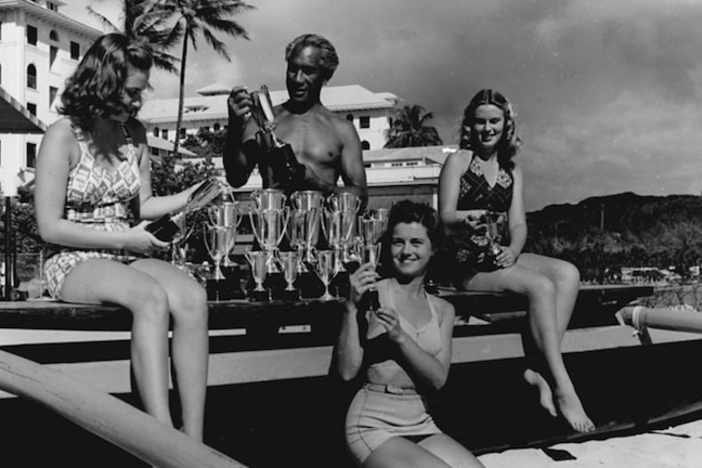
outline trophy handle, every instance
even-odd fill
[[[252,232],[256,241],[257,241],[259,245],[263,245],[262,239],[260,238],[259,231],[259,226],[261,221],[259,215],[255,214],[256,210],[252,207],[249,207],[248,213]]]
[[[322,231],[327,242],[330,242],[329,235],[329,229],[327,225],[327,217],[328,219],[330,213],[334,213],[327,208],[326,207],[322,209],[321,220]]]
[[[280,234],[276,240],[276,245],[280,244],[284,236],[285,236],[288,222],[289,221],[290,211],[288,207],[287,207],[282,210],[281,218],[280,223],[281,221],[280,230]]]

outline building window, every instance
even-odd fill
[[[153,131],[153,135],[158,138],[160,133],[159,127],[154,127]]]
[[[347,120],[351,122],[355,121],[354,120],[354,118],[353,114],[347,114],[346,117]]]
[[[58,34],[55,30],[51,30],[49,35],[49,39],[52,41],[58,42],[59,40]]]
[[[27,25],[26,32],[26,39],[28,44],[32,45],[36,45],[37,43],[37,36],[38,38],[37,28],[33,26],[29,25]]]
[[[49,88],[49,108],[51,108],[52,107],[58,93],[58,88],[51,86]]]
[[[181,140],[187,137],[186,129],[185,128],[181,128],[180,131],[180,138]]]
[[[50,70],[53,69],[53,66],[57,57],[58,51],[58,47],[51,45],[50,48]]]
[[[161,133],[161,138],[168,140],[168,129],[163,129]]]
[[[361,143],[362,150],[370,150],[370,144],[369,142],[364,140]]]
[[[370,128],[370,117],[368,116],[361,116],[359,119],[359,127],[363,129]]]
[[[36,104],[32,103],[27,103],[26,107],[27,109],[31,114],[36,116],[37,111],[37,107]]]
[[[214,131],[217,132],[221,129],[221,127],[219,123],[215,123],[213,127]]]
[[[154,156],[159,156],[159,152],[158,148],[152,147],[151,148],[151,155]]]
[[[80,46],[78,43],[71,41],[70,44],[70,55],[71,59],[75,60],[79,60],[80,56]]]
[[[58,7],[55,3],[49,2],[47,2],[47,7],[49,10],[57,12],[58,11]]]
[[[36,144],[32,143],[27,143],[26,148],[26,167],[30,168],[34,168],[36,164]]]
[[[33,89],[37,89],[37,73],[36,68],[34,64],[29,64],[27,68],[27,72],[26,83],[27,87]]]

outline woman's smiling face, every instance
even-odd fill
[[[475,111],[475,116],[472,130],[475,134],[475,140],[483,150],[490,151],[494,151],[501,140],[504,132],[505,122],[504,112],[497,106],[490,104],[484,104],[477,107]]]
[[[430,260],[433,254],[433,246],[428,234],[427,228],[422,224],[415,222],[409,223],[399,223],[394,226],[390,244],[391,256],[395,269],[400,275],[408,277],[417,277],[426,274],[427,268]]]

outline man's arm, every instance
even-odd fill
[[[343,144],[341,155],[341,177],[346,187],[335,188],[335,190],[350,190],[357,194],[362,200],[360,212],[364,210],[368,202],[368,192],[365,168],[363,162],[361,144],[360,139],[352,123],[344,119],[340,119],[338,124],[340,137],[342,138]]]
[[[234,187],[240,187],[246,184],[253,169],[263,154],[261,147],[256,137],[259,128],[253,120],[249,118],[251,110],[252,103],[249,95],[243,87],[234,87],[228,98],[229,119],[227,129],[227,136],[223,152],[223,163],[228,183]]]

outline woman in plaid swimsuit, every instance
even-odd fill
[[[173,318],[172,362],[182,407],[182,431],[196,439],[202,441],[208,360],[207,300],[204,289],[185,273],[168,263],[148,256],[169,246],[144,229],[147,220],[131,227],[129,219],[152,219],[183,208],[195,186],[173,196],[153,197],[145,129],[135,116],[141,105],[143,92],[147,87],[153,58],[147,49],[121,34],[109,34],[98,39],[88,51],[67,84],[62,97],[61,119],[52,125],[44,136],[37,161],[35,198],[38,227],[42,238],[53,246],[45,268],[50,293],[56,299],[78,303],[119,305],[131,311],[133,318],[131,346],[132,368],[145,410],[165,424],[173,425],[169,407],[169,320]]]
[[[529,301],[529,327],[532,339],[524,343],[530,367],[524,373],[525,381],[539,390],[541,405],[553,416],[561,415],[576,432],[593,431],[594,425],[585,412],[563,362],[560,345],[571,317],[579,289],[579,273],[575,266],[562,260],[521,252],[526,240],[527,230],[523,198],[523,172],[512,160],[521,145],[521,140],[517,134],[515,117],[510,104],[502,94],[486,89],[477,93],[464,111],[459,150],[448,158],[442,169],[439,186],[439,205],[441,218],[454,232],[454,239],[459,239],[456,258],[463,263],[458,283],[461,288],[494,291],[509,291],[526,295]],[[483,248],[490,245],[485,238],[485,215],[494,217],[493,221],[502,223],[505,231],[500,243],[488,251]]]

